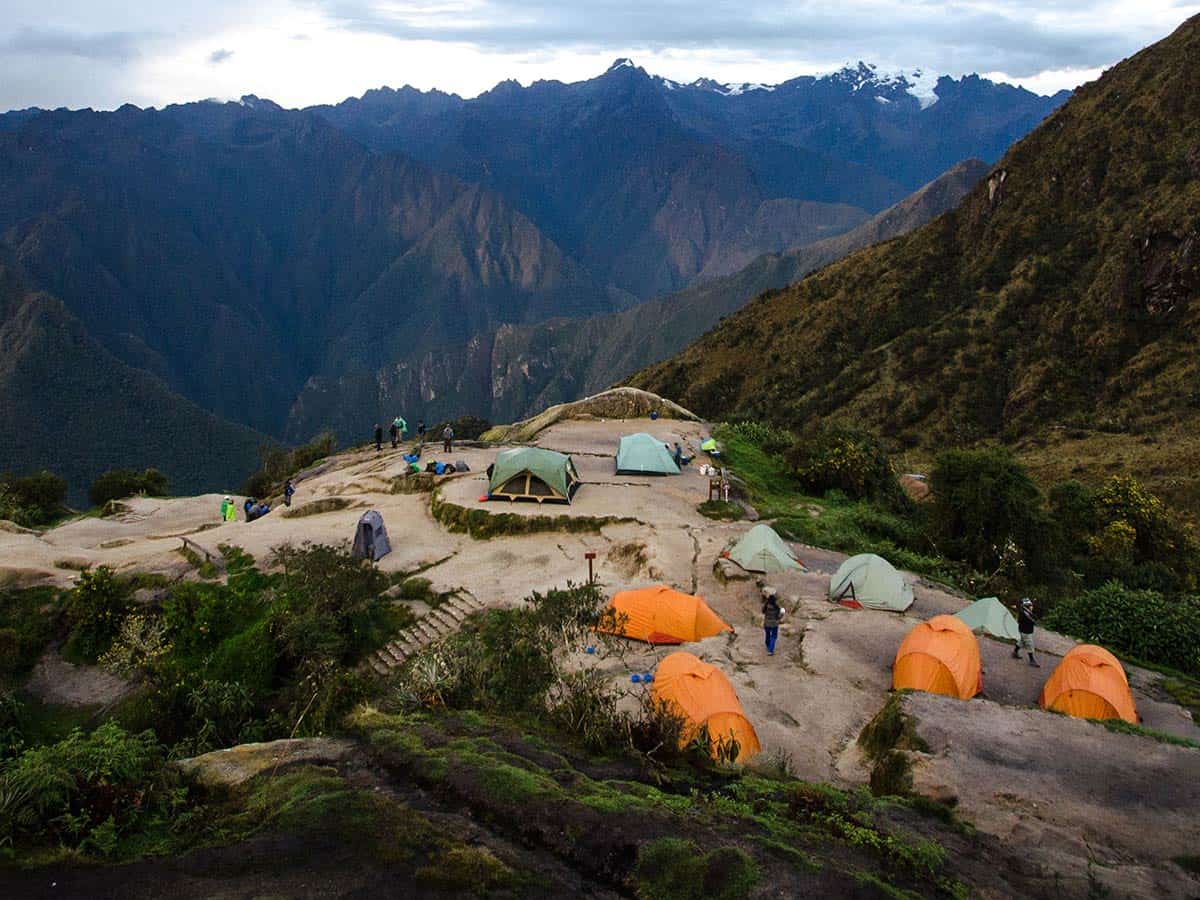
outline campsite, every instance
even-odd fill
[[[79,519],[45,532],[0,530],[0,558],[6,583],[72,585],[81,569],[100,567],[168,580],[196,578],[206,563],[219,580],[227,546],[264,559],[280,544],[343,544],[387,575],[420,572],[424,600],[404,602],[417,621],[362,667],[382,679],[400,679],[480,610],[523,608],[523,598],[587,581],[589,569],[618,615],[564,648],[565,670],[593,672],[622,695],[621,708],[634,712],[647,697],[669,696],[699,724],[737,735],[735,761],[753,767],[783,766],[791,777],[863,791],[890,777],[889,788],[931,797],[1029,863],[1031,884],[1086,885],[1097,860],[1130,896],[1186,896],[1192,881],[1169,861],[1192,853],[1200,836],[1200,725],[1159,688],[1157,673],[1124,661],[1122,668],[1142,729],[1170,737],[1173,743],[1042,710],[1038,703],[1051,675],[1075,689],[1089,677],[1054,668],[1076,643],[1065,636],[1039,630],[1040,670],[1012,658],[1011,615],[995,600],[976,603],[955,588],[895,568],[877,556],[862,558],[786,541],[766,523],[712,520],[698,512],[711,480],[691,464],[671,478],[616,471],[622,436],[644,432],[663,444],[679,442],[697,452],[713,426],[690,418],[601,418],[602,400],[565,409],[519,446],[472,442],[456,448],[449,462],[466,462],[468,471],[435,476],[412,472],[400,450],[350,449],[297,474],[293,507],[252,522],[221,520],[221,495],[130,499],[116,516]],[[27,689],[49,705],[117,701],[130,687],[92,667],[69,665],[51,649],[37,663]],[[759,585],[773,586],[785,609],[776,656],[763,653]],[[890,715],[911,738],[875,747],[861,737]],[[631,391],[644,410],[657,399]]]

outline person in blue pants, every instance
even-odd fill
[[[763,604],[762,602],[763,624],[766,648],[769,655],[774,655],[780,622],[784,611],[777,601],[775,588],[765,587],[762,590]]]

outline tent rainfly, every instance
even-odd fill
[[[747,718],[733,686],[719,669],[686,652],[674,652],[665,657],[657,667],[651,693],[654,700],[674,706],[686,718],[680,744],[686,746],[703,726],[707,728],[714,758],[732,740],[736,741],[738,750],[736,761],[741,762],[761,751],[761,746],[753,726]]]
[[[1119,718],[1136,725],[1138,720],[1135,706],[1123,668],[1115,656],[1101,646],[1077,645],[1065,655],[1043,687],[1039,700],[1039,706],[1072,716],[1093,719],[1110,719]]]
[[[732,629],[699,597],[676,591],[664,585],[620,592],[611,599],[612,617],[604,616],[597,628],[598,632],[614,634],[655,644],[678,644],[700,640]]]
[[[911,689],[951,696],[966,700],[982,691],[982,669],[977,639],[968,627],[957,617],[946,615],[938,615],[926,622],[920,623],[907,635],[898,650],[893,666],[893,689]]]
[[[615,469],[618,474],[665,475],[679,475],[679,469],[665,444],[645,432],[621,436]]]
[[[888,561],[874,554],[860,554],[846,560],[831,578],[829,592],[830,599],[843,605],[901,612],[908,609],[913,603],[912,587]]]
[[[782,539],[769,525],[760,523],[752,528],[729,552],[729,558],[748,572],[775,573],[791,570],[803,570],[804,566],[797,560],[788,546]]]
[[[391,552],[390,541],[382,517],[378,511],[370,510],[362,515],[357,523],[352,552],[355,557],[377,561]]]
[[[526,447],[506,450],[499,452],[489,474],[489,499],[525,500],[541,502],[569,503],[580,482],[578,474],[570,457],[557,452],[539,448]]]
[[[974,632],[984,632],[996,637],[1016,641],[1019,637],[1017,622],[1011,612],[995,597],[987,597],[978,600],[956,613],[955,617],[961,620]]]

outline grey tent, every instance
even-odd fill
[[[376,510],[369,510],[361,516],[358,522],[352,550],[353,555],[359,558],[377,561],[392,551],[382,516]]]
[[[617,456],[616,467],[617,474],[661,475],[678,475],[680,471],[666,445],[647,433],[637,433],[621,437]]]
[[[761,523],[752,528],[729,552],[729,558],[747,571],[767,573],[775,573],[791,570],[803,570],[804,566],[796,559],[792,551],[777,533],[768,525]]]
[[[996,597],[988,597],[977,600],[954,615],[975,632],[983,631],[996,637],[1016,641],[1019,637],[1017,621],[1013,616]]]
[[[847,606],[903,612],[913,604],[913,588],[888,561],[874,554],[860,554],[846,560],[830,580],[829,599]]]

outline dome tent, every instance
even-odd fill
[[[644,433],[621,436],[616,462],[616,473],[621,474],[664,475],[678,475],[680,471],[666,445],[651,435]]]
[[[369,510],[359,518],[353,543],[352,552],[355,557],[377,561],[391,552],[390,543],[382,517],[377,510]]]
[[[570,457],[557,452],[539,448],[526,447],[506,450],[499,452],[489,474],[489,499],[527,500],[569,503],[579,484],[579,476]]]
[[[996,637],[1015,641],[1019,639],[1017,622],[1011,612],[995,597],[987,597],[978,600],[956,613],[955,617],[960,619],[974,632],[985,632]]]
[[[681,739],[685,744],[693,739],[703,727],[707,729],[715,757],[722,745],[732,739],[738,744],[737,762],[742,762],[761,751],[761,745],[753,726],[749,721],[731,683],[719,669],[686,652],[674,652],[664,658],[656,669],[651,694],[656,701],[667,703],[684,716],[686,723]]]
[[[644,641],[651,644],[677,644],[699,640],[732,630],[700,597],[678,592],[664,585],[620,592],[612,598],[608,608],[613,611],[613,618],[603,617],[597,631]]]
[[[888,561],[874,554],[861,554],[847,559],[830,579],[829,598],[844,605],[902,612],[913,604],[912,588]]]
[[[906,636],[897,652],[893,667],[893,689],[911,689],[969,699],[982,690],[981,663],[978,642],[971,630],[959,619],[953,616],[940,615],[918,625]]]
[[[760,523],[749,530],[729,552],[729,558],[748,572],[774,573],[792,570],[801,570],[805,567],[797,560],[786,543],[769,525]]]
[[[1043,687],[1039,700],[1039,706],[1077,717],[1093,719],[1108,719],[1119,718],[1136,725],[1138,719],[1135,706],[1123,668],[1115,656],[1100,646],[1083,644],[1076,646],[1065,655]]]

